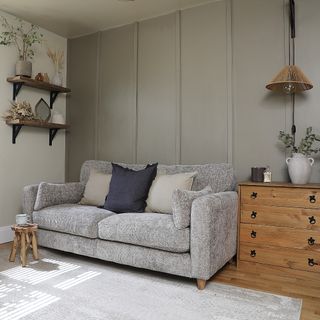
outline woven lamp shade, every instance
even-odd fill
[[[287,93],[288,94],[296,93],[308,90],[313,88],[313,86],[309,79],[305,76],[301,69],[294,65],[288,65],[284,67],[270,83],[266,85],[266,88],[270,90]]]

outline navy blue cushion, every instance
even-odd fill
[[[113,170],[112,171],[112,177],[110,183],[109,191],[103,208],[116,213],[133,212],[144,212],[146,205],[146,200],[152,183],[157,173],[157,164],[147,165],[145,169],[137,171],[123,167],[119,165],[112,163]]]

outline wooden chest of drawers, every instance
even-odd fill
[[[307,185],[296,185],[281,183],[274,183],[270,184],[262,183],[253,183],[249,182],[239,184],[239,217],[238,240],[238,262],[249,262],[320,273],[320,185],[311,184]]]

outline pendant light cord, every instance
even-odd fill
[[[290,66],[292,61],[292,65],[295,65],[295,37],[296,33],[295,26],[295,4],[294,0],[289,0],[289,8],[290,14],[289,25],[290,29],[289,44],[289,64]],[[293,138],[293,142],[295,146],[295,136],[296,132],[295,119],[295,93],[291,93],[292,114],[292,124],[291,131]],[[291,49],[292,51],[292,60],[291,57]]]

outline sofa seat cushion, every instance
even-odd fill
[[[178,230],[174,225],[172,215],[155,213],[125,213],[123,214],[113,215],[99,222],[99,238],[106,240],[114,241],[142,246],[172,252],[177,252],[179,253],[188,252],[190,247],[189,244],[190,230],[189,228]]]
[[[112,212],[94,207],[75,204],[64,204],[45,208],[41,210],[33,212],[33,222],[38,224],[40,228],[55,231],[91,238],[98,238],[98,222],[113,214]]]

